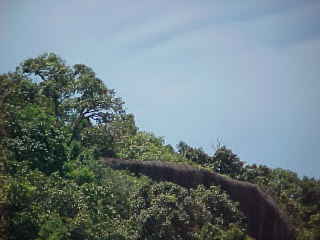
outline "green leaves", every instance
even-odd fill
[[[172,183],[164,182],[149,186],[145,186],[139,190],[132,200],[132,216],[137,222],[139,239],[206,239],[201,234],[210,224],[221,232],[229,228],[230,223],[234,223],[238,230],[240,236],[245,236],[245,220],[237,208],[237,205],[230,200],[219,188],[213,186],[209,189],[205,189],[201,186],[196,189],[189,191]],[[211,236],[218,236],[218,232],[211,232]],[[228,238],[232,240],[237,238]]]
[[[117,157],[127,159],[152,160],[159,160],[172,161],[177,162],[186,160],[184,157],[174,152],[171,146],[165,144],[164,139],[157,137],[150,133],[142,132],[138,132],[134,135],[130,136],[126,136],[120,139],[120,140],[116,145],[115,149],[117,154]]]
[[[29,59],[23,62],[18,69],[16,74],[29,79],[36,83],[39,94],[45,96],[49,101],[52,109],[57,119],[63,123],[67,123],[71,127],[72,131],[71,140],[80,140],[81,131],[86,128],[91,127],[93,123],[100,124],[107,124],[111,123],[121,116],[126,115],[123,106],[123,101],[119,98],[115,96],[115,91],[106,87],[102,80],[98,79],[92,69],[82,64],[77,64],[72,67],[66,65],[63,60],[53,53],[44,54],[36,58]]]
[[[97,181],[88,183],[84,183],[80,186],[71,179],[69,180],[61,177],[57,174],[45,175],[38,171],[30,171],[21,170],[10,182],[10,189],[9,202],[11,209],[10,233],[11,239],[102,239],[128,239],[120,236],[128,234],[125,230],[131,228],[127,220],[129,204],[127,198],[130,192],[136,189],[134,181],[129,181],[128,176],[116,174],[109,170],[105,170],[104,179],[99,185]]]
[[[183,162],[210,168],[219,173],[258,184],[272,195],[290,216],[290,220],[298,230],[298,239],[319,239],[320,184],[318,180],[305,178],[301,180],[294,172],[278,169],[273,170],[265,166],[247,166],[229,149],[223,146],[218,148],[214,155],[210,156],[200,148],[193,148],[182,142],[178,146],[178,153],[170,145],[166,145],[164,139],[153,134],[139,131],[135,124],[134,116],[125,112],[122,100],[98,78],[93,70],[86,65],[80,64],[69,66],[57,55],[50,53],[24,61],[13,73],[0,75],[0,146],[5,155],[1,180],[5,185],[1,193],[0,212],[10,212],[10,216],[4,226],[8,226],[10,239],[56,240],[105,239],[198,239],[248,240],[246,233],[246,221],[240,212],[237,204],[229,199],[228,195],[215,186],[207,189],[201,186],[189,191],[179,186],[165,182],[155,184],[145,177],[135,177],[124,171],[114,171],[101,165],[98,160],[101,156],[117,157],[127,159],[152,160]]]
[[[71,235],[65,221],[57,214],[53,214],[49,216],[49,217],[41,226],[40,230],[39,231],[39,237],[35,239],[37,240],[62,240]]]
[[[193,162],[212,169],[216,172],[222,174],[227,175],[238,179],[242,176],[243,170],[244,162],[240,161],[239,157],[235,154],[229,149],[224,146],[219,147],[216,151],[213,156],[210,156],[206,153],[200,148],[194,148],[181,141],[177,146],[179,154],[192,161]]]
[[[234,178],[239,178],[243,170],[243,168],[244,162],[240,161],[240,160],[236,154],[235,154],[229,149],[224,146],[223,146],[219,148],[218,148],[215,153],[213,157],[213,170],[219,173],[223,174],[228,175]]]
[[[29,104],[19,112],[13,113],[14,118],[7,125],[10,130],[11,138],[6,138],[5,143],[8,148],[12,153],[16,161],[28,161],[34,169],[38,169],[46,173],[50,173],[61,169],[62,165],[67,159],[67,150],[66,141],[68,135],[65,129],[60,127],[54,117],[38,106],[33,104]]]
[[[196,239],[203,240],[209,239],[216,240],[254,240],[251,238],[236,225],[234,224],[230,224],[228,229],[224,230],[216,226],[209,223],[208,222],[201,230],[201,232],[196,234]]]
[[[78,63],[72,67],[66,65],[64,61],[52,52],[24,61],[17,69],[15,73],[0,76],[0,85],[8,90],[2,90],[1,105],[5,111],[4,116],[0,118],[0,124],[8,135],[5,139],[5,144],[13,154],[15,159],[19,161],[30,161],[33,167],[48,173],[60,170],[64,162],[68,160],[69,145],[73,142],[80,142],[82,146],[94,148],[97,154],[103,155],[113,151],[114,143],[124,135],[134,134],[136,130],[133,116],[125,113],[122,100],[116,97],[114,90],[108,89],[89,67]]]
[[[180,154],[186,158],[198,164],[200,164],[204,166],[209,166],[212,162],[212,158],[207,154],[200,148],[195,148],[191,147],[184,142],[182,140],[177,146],[177,147],[179,154]]]

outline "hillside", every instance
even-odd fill
[[[140,131],[135,123],[134,115],[126,112],[123,101],[97,77],[92,69],[82,64],[69,66],[57,55],[51,53],[23,61],[14,71],[0,76],[0,101],[1,171],[0,212],[1,216],[0,239],[60,240],[65,239],[191,239],[199,240],[212,239],[234,240],[247,239],[284,239],[313,240],[320,239],[320,180],[312,178],[299,178],[296,173],[286,170],[246,164],[226,146],[218,145],[215,153],[211,155],[182,141],[175,148],[166,144],[164,139],[151,133]],[[115,159],[106,165],[101,159]]]

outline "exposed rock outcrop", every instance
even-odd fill
[[[211,185],[218,185],[230,195],[231,199],[240,203],[240,209],[248,217],[248,229],[249,235],[258,240],[290,240],[295,239],[285,216],[283,215],[273,199],[262,191],[258,186],[247,182],[238,181],[207,170],[194,167],[184,164],[176,164],[159,161],[147,161],[127,160],[111,158],[104,158],[103,161],[106,165],[116,169],[125,169],[137,174],[142,174],[148,176],[152,179],[158,181],[169,181],[187,188],[193,188],[201,184],[207,187]]]

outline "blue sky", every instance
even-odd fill
[[[218,138],[240,156],[243,161],[288,169],[298,172],[300,176],[306,175],[320,178],[320,131],[319,127],[320,119],[320,64],[320,0],[248,0],[244,1],[234,0],[227,1],[151,0],[119,0],[115,1],[101,0],[57,0],[53,1],[19,0],[0,0],[0,73],[11,71],[24,59],[37,56],[45,52],[56,52],[69,64],[84,63],[91,67],[104,82],[125,100],[128,112],[134,112],[139,129],[153,132],[158,136],[165,136],[166,142],[175,146],[181,139],[192,146],[201,147],[212,155]]]

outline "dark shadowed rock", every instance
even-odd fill
[[[238,181],[204,169],[197,168],[184,164],[174,164],[166,162],[154,161],[148,161],[126,160],[111,158],[104,158],[103,162],[107,165],[115,169],[124,170],[128,170],[134,173],[148,176],[154,180],[159,181],[169,181],[187,188],[193,188],[201,184],[207,187],[211,185],[218,185],[229,194],[231,199],[239,202],[241,211],[248,217],[248,234],[258,240],[290,240],[295,239],[285,216],[281,212],[271,197],[265,193],[256,185],[246,182]]]

